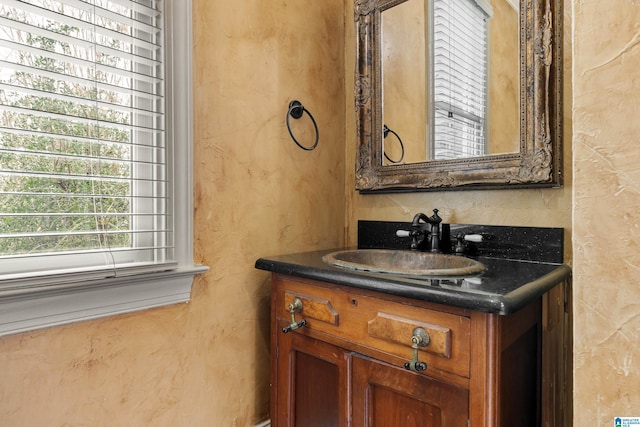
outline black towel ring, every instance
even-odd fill
[[[314,150],[318,144],[319,140],[319,132],[317,124],[314,118],[308,110],[297,100],[294,100],[290,102],[286,118],[286,122],[287,128],[291,137],[298,147],[304,150],[309,151]],[[295,137],[291,129],[289,121],[289,117],[291,116],[295,119],[300,119],[305,111],[314,125],[316,135],[315,142],[312,146],[303,146]]]
[[[392,160],[387,154],[383,147],[383,153],[385,158],[390,162],[395,164],[400,163],[403,161],[405,153],[404,145],[401,139],[398,134],[394,131],[390,129],[384,123],[383,128],[383,140],[387,137],[389,133],[392,133],[398,139],[401,149],[401,156],[399,160]],[[384,140],[383,143],[384,145]]]

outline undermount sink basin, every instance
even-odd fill
[[[323,261],[328,264],[347,269],[403,275],[416,276],[455,276],[476,274],[484,271],[486,267],[480,262],[467,258],[459,256],[435,253],[400,250],[368,249],[354,249],[333,252],[323,256]]]

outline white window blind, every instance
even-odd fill
[[[486,139],[487,79],[488,20],[491,15],[490,6],[479,0],[434,0],[433,25],[434,31],[433,52],[434,58],[433,62],[434,74],[433,84],[434,102],[434,146],[433,159],[449,159],[481,155],[485,154]]]
[[[30,277],[53,277],[72,274],[100,278],[175,268],[171,198],[171,167],[165,132],[164,36],[162,2],[153,0],[1,0],[0,5],[0,292],[5,283]]]

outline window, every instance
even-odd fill
[[[492,16],[491,7],[483,0],[434,0],[433,27],[434,31],[433,52],[434,134],[433,159],[446,159],[484,155],[486,150],[488,27],[488,21]]]
[[[191,178],[175,171],[189,170],[191,156],[190,93],[190,2],[150,0],[1,0],[0,5],[0,314],[0,334],[13,332],[188,300],[192,275],[205,268],[192,266],[192,225]]]

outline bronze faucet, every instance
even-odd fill
[[[440,252],[440,223],[442,222],[442,218],[438,214],[438,209],[433,209],[433,215],[429,217],[422,213],[417,213],[414,217],[412,223],[413,231],[408,234],[412,237],[411,249],[414,250],[422,249],[427,236],[429,237],[430,247],[430,252]]]

